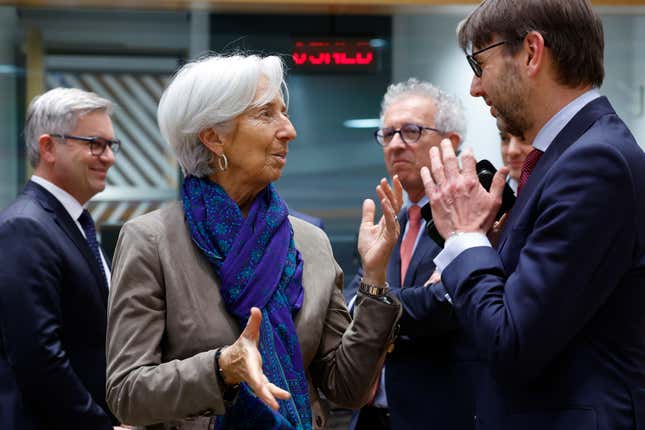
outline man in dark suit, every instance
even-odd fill
[[[18,198],[0,213],[0,369],[0,428],[22,430],[53,429],[112,429],[116,422],[105,403],[105,347],[106,315],[110,270],[97,242],[93,221],[83,206],[93,196],[105,188],[106,175],[115,160],[114,155],[120,144],[115,138],[110,118],[111,102],[82,90],[60,88],[49,91],[33,100],[28,109],[25,132],[27,151],[34,173]]]
[[[463,330],[470,334],[486,358],[486,368],[477,384],[476,415],[479,429],[633,430],[645,427],[645,197],[645,155],[608,101],[597,92],[604,78],[602,22],[587,0],[489,0],[481,4],[461,25],[458,36],[463,49],[473,52],[467,58],[475,73],[470,93],[485,99],[500,129],[525,138],[536,150],[527,156],[520,181],[518,198],[509,215],[495,250],[485,237],[498,206],[507,168],[495,177],[490,194],[477,184],[472,153],[464,150],[461,171],[448,141],[431,150],[432,174],[425,168],[422,173],[437,229],[446,240],[445,248],[435,259]]]
[[[355,419],[355,429],[370,429],[389,428],[400,430],[439,428],[463,430],[473,428],[473,411],[471,365],[475,359],[456,323],[452,309],[441,284],[429,286],[427,291],[433,296],[428,300],[437,311],[426,318],[417,319],[413,308],[408,306],[401,321],[401,332],[392,353],[388,355],[379,388],[371,405],[364,407]],[[383,149],[385,164],[390,176],[398,175],[410,201],[399,213],[402,234],[388,264],[387,281],[396,294],[414,285],[423,286],[436,268],[432,260],[440,249],[425,232],[425,222],[420,215],[420,210],[427,202],[419,170],[429,162],[429,149],[439,144],[442,138],[448,139],[456,151],[465,133],[465,121],[460,103],[454,98],[428,83],[410,80],[389,86],[382,103],[381,120],[382,126],[374,135]],[[352,281],[346,290],[355,291],[360,281],[360,272]]]

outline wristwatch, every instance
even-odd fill
[[[389,289],[389,283],[386,281],[384,286],[376,286],[365,282],[364,278],[361,277],[359,285],[359,291],[372,298],[388,305],[393,305],[395,301],[387,295]],[[395,342],[398,336],[399,328],[398,321],[394,326],[387,349],[388,354],[393,351]],[[397,319],[401,316],[401,310],[399,310],[399,315]]]
[[[389,290],[389,283],[385,281],[385,285],[381,286],[376,286],[365,282],[364,278],[361,278],[359,285],[359,291],[367,295],[390,304],[391,300],[385,295]]]
[[[224,387],[223,392],[223,398],[224,402],[227,407],[231,405],[237,397],[239,390],[239,384],[229,385],[225,382],[220,364],[220,357],[221,353],[224,347],[217,349],[214,358],[214,363],[216,376],[221,387]]]

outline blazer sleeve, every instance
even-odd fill
[[[442,283],[426,286],[414,286],[402,288],[392,288],[391,295],[401,302],[403,312],[399,321],[401,335],[420,337],[432,337],[441,336],[459,329],[458,321],[446,290]],[[343,292],[347,304],[357,293],[360,280],[363,275],[362,268],[359,264],[358,272],[352,279]],[[393,270],[395,256],[391,256],[387,271]]]
[[[400,322],[400,334],[419,337],[430,337],[441,336],[460,329],[460,327],[448,294],[442,283],[440,282],[426,286],[418,286],[395,289],[392,293],[402,304],[403,312]]]
[[[155,225],[142,222],[128,222],[122,228],[116,248],[109,304],[107,338],[107,402],[113,412],[122,422],[133,425],[145,425],[201,415],[224,414],[225,410],[222,391],[215,374],[214,360],[215,350],[200,352],[188,358],[162,362],[162,349],[166,316],[164,281],[158,249],[160,227],[156,230]]]
[[[399,322],[401,335],[420,337],[432,337],[441,336],[459,329],[459,324],[447,292],[442,283],[438,283],[427,286],[420,286],[392,289],[391,293],[402,305],[402,314]],[[359,282],[363,274],[361,267],[343,292],[347,304],[357,294]]]
[[[37,220],[24,217],[5,221],[0,227],[0,260],[2,264],[0,271],[0,323],[6,354],[25,402],[30,410],[36,411],[42,421],[54,428],[74,427],[92,429],[112,429],[112,420],[94,400],[74,370],[61,341],[64,335],[62,300],[64,278],[60,246],[55,240],[56,236]]]
[[[462,252],[442,273],[442,279],[452,298],[462,326],[471,332],[490,362],[499,378],[516,383],[529,381],[538,376],[549,363],[586,325],[612,293],[631,264],[637,225],[635,218],[637,196],[632,178],[641,172],[631,172],[628,164],[619,151],[610,145],[587,142],[571,149],[551,169],[551,174],[543,179],[543,186],[536,191],[537,204],[533,226],[518,225],[510,234],[504,247],[517,247],[521,249],[516,269],[508,274],[499,255],[493,248],[478,247]]]
[[[325,237],[330,263],[334,265],[336,272],[336,281],[326,313],[323,332],[317,353],[309,368],[314,383],[331,400],[342,406],[350,408],[359,408],[369,400],[371,389],[380,373],[389,344],[393,341],[401,311],[399,302],[395,298],[388,304],[359,292],[356,301],[353,320],[349,317],[342,292],[343,278],[341,269],[334,260],[329,240]]]

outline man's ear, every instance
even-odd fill
[[[459,134],[452,132],[445,137],[448,138],[451,142],[454,150],[456,154],[457,153],[460,143],[461,139]]]
[[[203,130],[199,132],[198,137],[202,144],[204,144],[210,151],[219,156],[224,152],[224,143],[221,138],[221,135],[215,129],[211,127]]]
[[[55,144],[56,144],[50,134],[41,134],[38,140],[39,150],[40,159],[48,163],[54,163],[56,158],[55,149]]]
[[[544,63],[546,51],[545,50],[545,42],[543,37],[538,31],[530,31],[525,37],[523,44],[526,52],[526,66],[529,76],[534,76],[541,68]]]

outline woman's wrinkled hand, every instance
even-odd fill
[[[247,325],[236,342],[222,350],[219,360],[222,376],[227,385],[233,385],[244,382],[248,385],[255,394],[259,398],[274,410],[278,410],[279,405],[276,399],[286,400],[290,398],[290,393],[271,383],[262,371],[262,358],[258,348],[259,333],[262,315],[258,307],[253,307]]]
[[[386,278],[386,268],[392,251],[400,235],[400,226],[396,215],[402,205],[402,186],[397,176],[394,176],[392,188],[384,178],[376,189],[381,205],[383,215],[378,224],[374,224],[375,212],[375,203],[370,199],[366,199],[363,204],[362,217],[358,240],[358,249],[361,259],[365,282],[374,285],[384,285]]]

